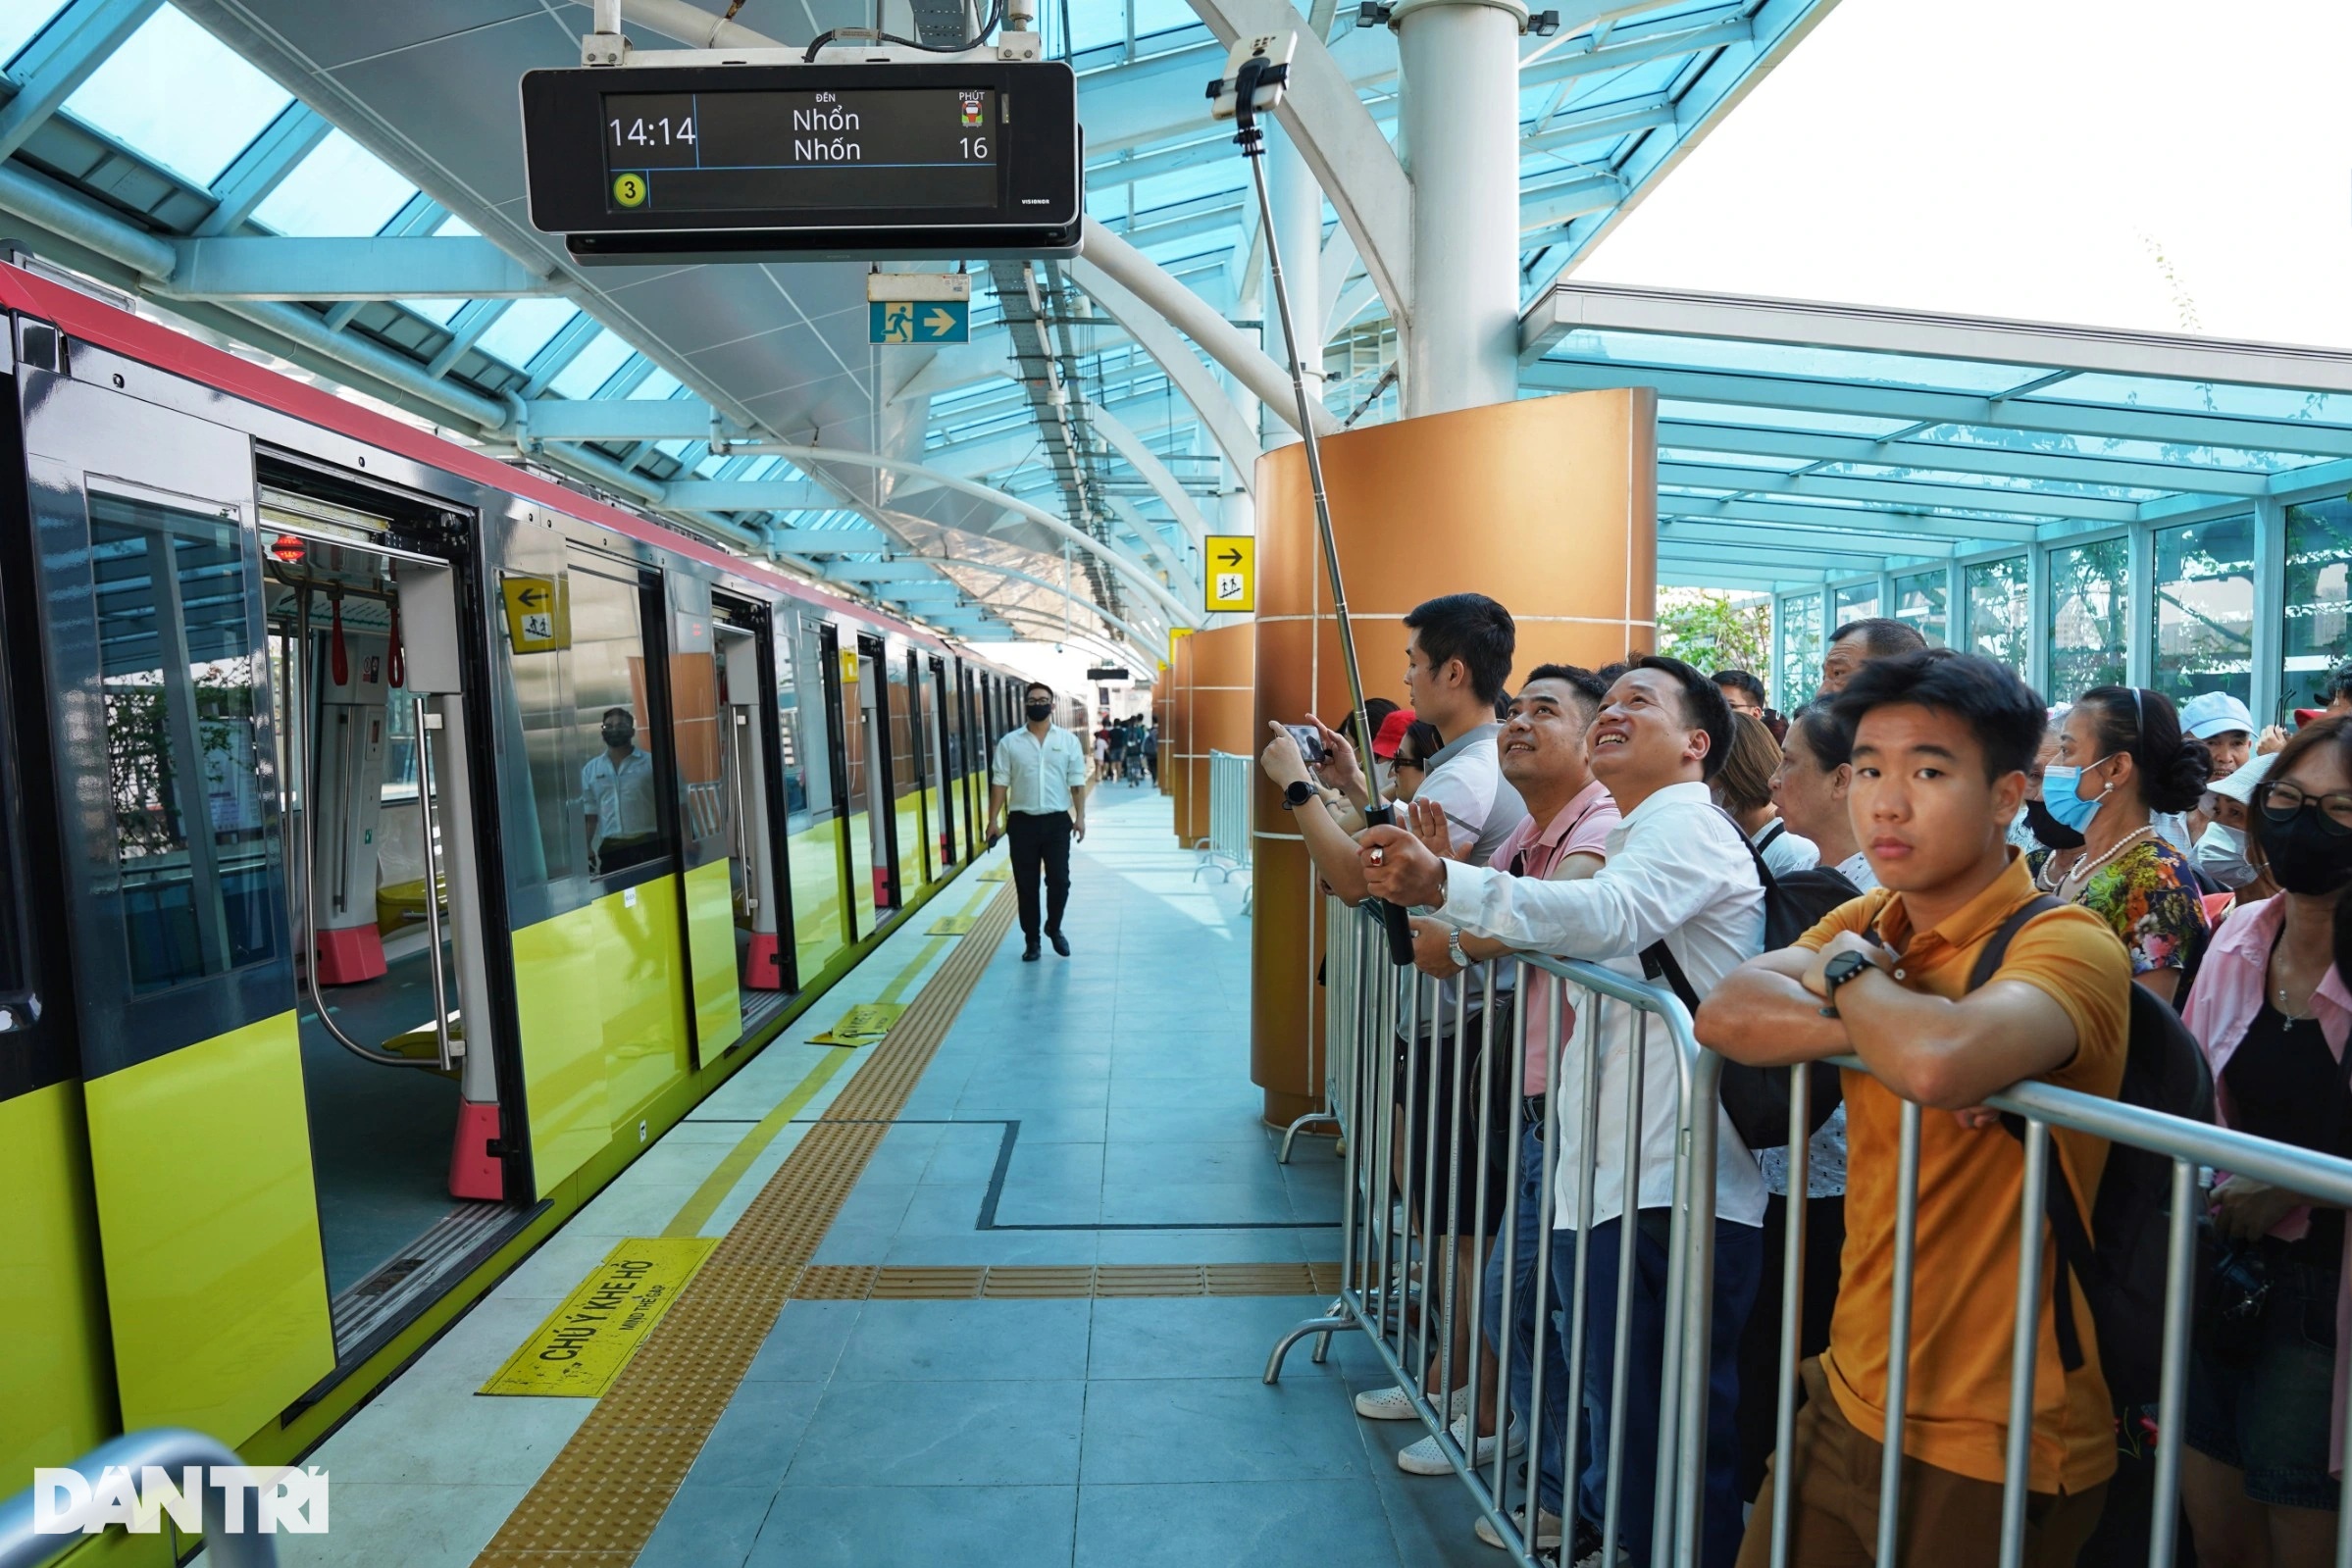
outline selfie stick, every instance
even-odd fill
[[[1209,83],[1213,119],[1231,114],[1237,124],[1236,137],[1253,175],[1269,264],[1270,285],[1279,312],[1324,562],[1329,581],[1369,803],[1363,813],[1368,824],[1387,825],[1393,818],[1378,796],[1370,752],[1373,742],[1326,492],[1311,401],[1304,382],[1300,343],[1284,273],[1263,163],[1263,136],[1255,119],[1279,101],[1296,36],[1288,33],[1240,39],[1229,59],[1232,76]],[[1374,899],[1386,927],[1392,960],[1400,965],[1413,962],[1409,919],[1402,908]],[[1269,58],[1273,49],[1281,50],[1282,60]]]

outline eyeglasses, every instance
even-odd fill
[[[2339,792],[2321,795],[2310,794],[2291,783],[2280,782],[2259,784],[2255,794],[2255,803],[2269,821],[2283,825],[2307,808],[2317,808],[2320,826],[2336,836],[2352,835],[2352,793]]]

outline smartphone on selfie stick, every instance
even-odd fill
[[[1236,138],[1252,171],[1268,256],[1271,290],[1277,302],[1322,548],[1359,744],[1368,744],[1372,732],[1368,724],[1360,675],[1324,483],[1318,439],[1304,375],[1262,161],[1262,133],[1255,121],[1280,103],[1296,40],[1295,29],[1280,33],[1239,38],[1229,56],[1225,76],[1209,87],[1212,118],[1236,120]],[[1410,920],[1404,908],[1376,899],[1369,901],[1383,920],[1392,963],[1403,967],[1414,962]],[[1368,825],[1392,825],[1394,813],[1373,794],[1363,814]],[[1323,750],[1318,735],[1310,752],[1302,726],[1289,727],[1310,762]]]

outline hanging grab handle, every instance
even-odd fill
[[[398,601],[395,597],[390,606],[390,622],[386,662],[386,678],[389,688],[402,688],[405,684],[405,660]]]

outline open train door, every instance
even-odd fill
[[[56,825],[74,964],[85,1107],[122,1418],[126,1429],[184,1425],[240,1442],[335,1367],[300,1058],[272,697],[257,550],[254,457],[248,436],[123,392],[20,365],[30,515],[59,804]],[[161,379],[153,372],[77,345],[76,373]]]

